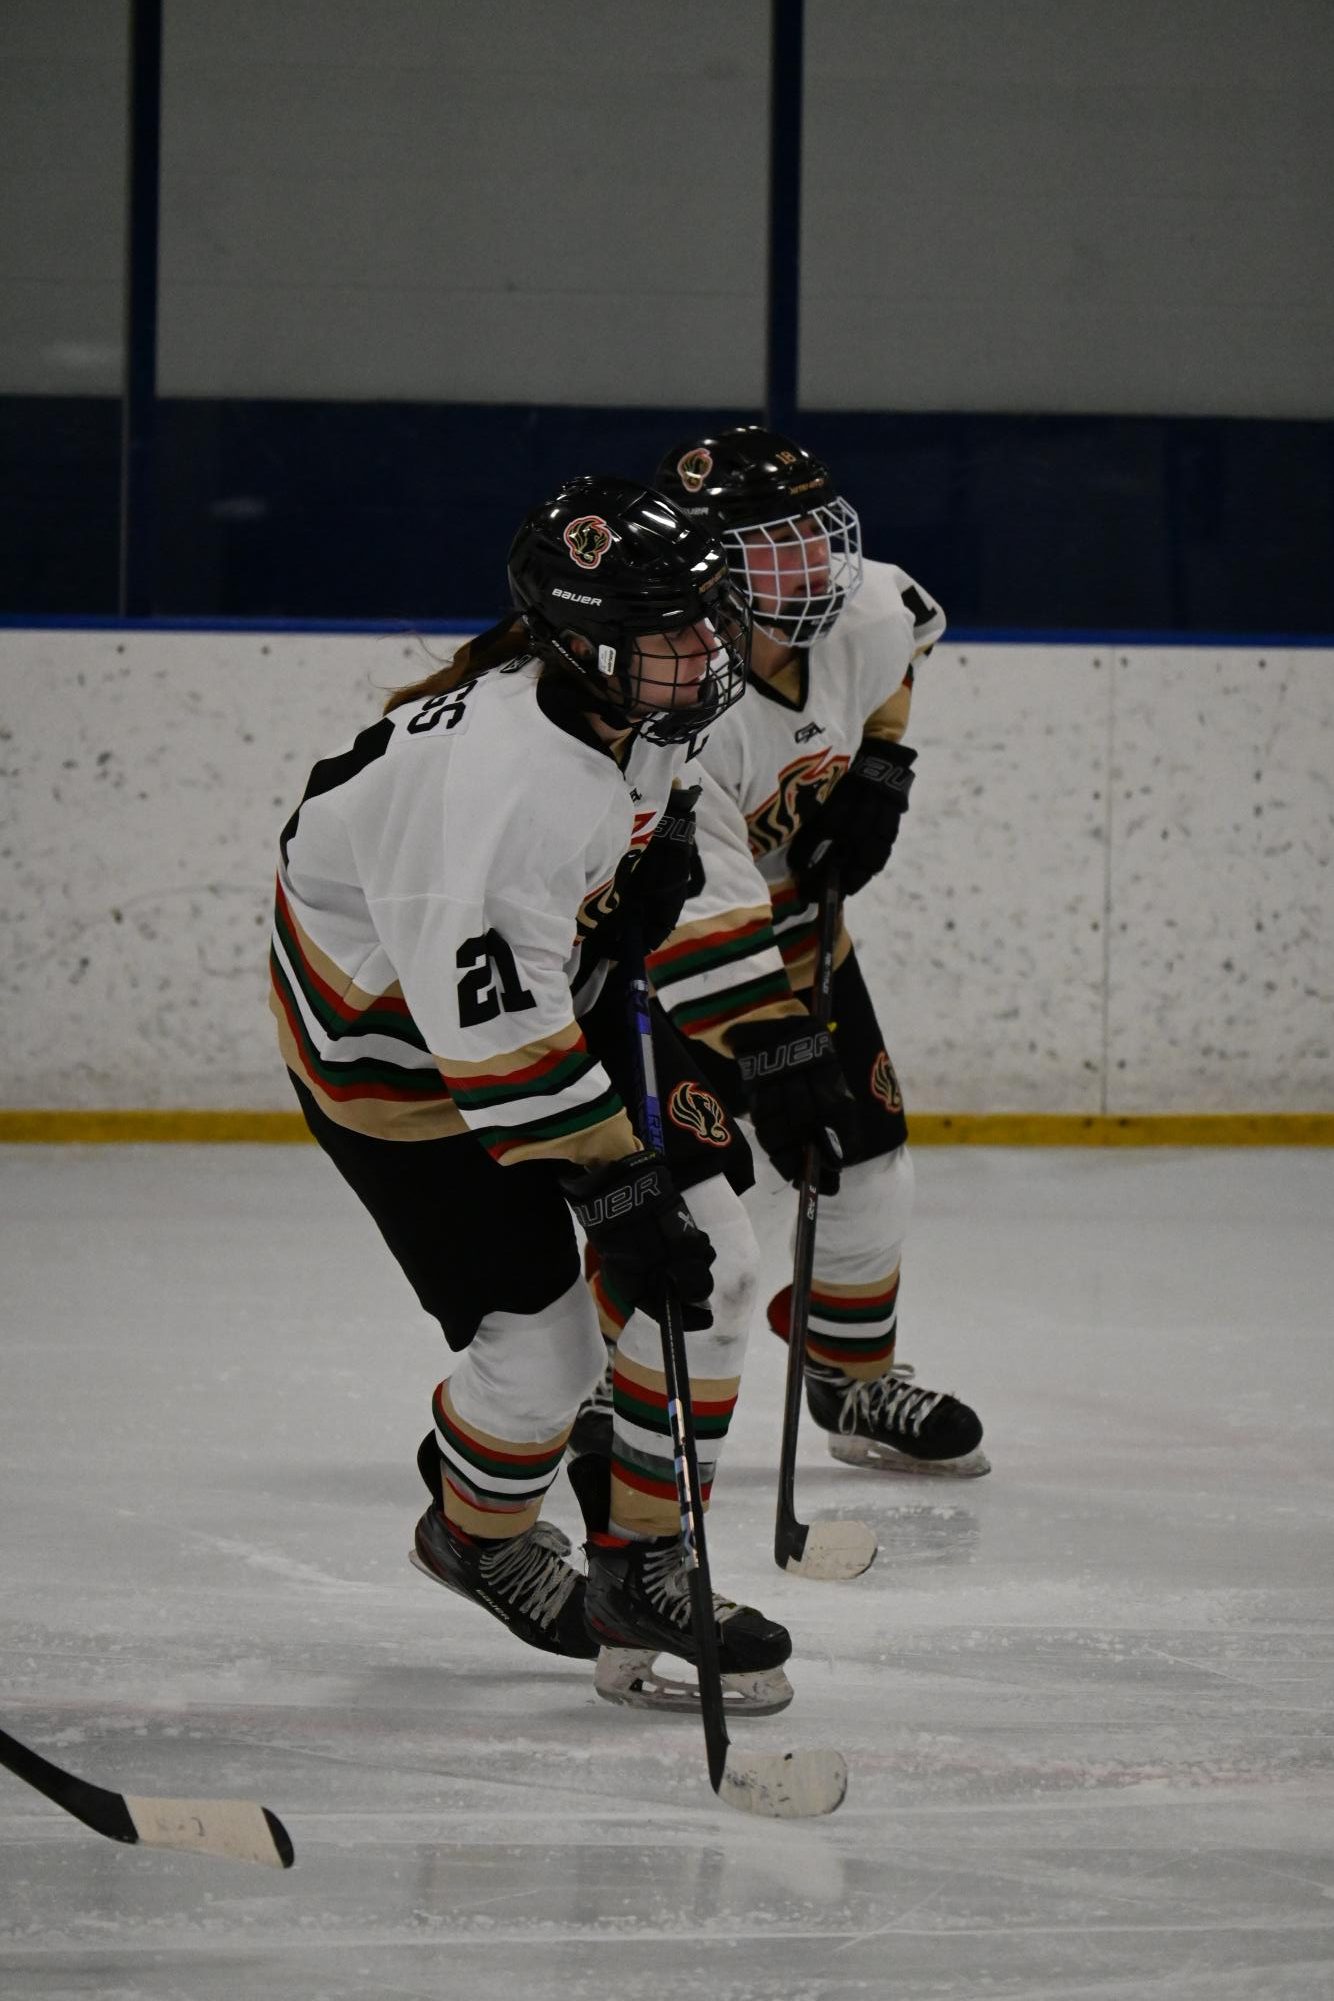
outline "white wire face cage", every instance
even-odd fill
[[[733,578],[750,604],[754,625],[772,639],[799,647],[808,646],[831,632],[840,614],[861,587],[863,572],[860,523],[856,510],[841,497],[803,513],[726,532],[723,537]]]

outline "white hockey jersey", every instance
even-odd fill
[[[708,735],[689,775],[705,774],[696,811],[705,890],[685,907],[681,924],[650,961],[655,988],[679,1029],[726,1052],[726,1034],[738,1023],[799,1010],[794,991],[812,986],[818,938],[818,908],[802,899],[788,873],[787,850],[803,813],[835,787],[866,735],[900,741],[907,725],[915,663],[945,632],[944,612],[897,566],[867,561],[862,587],[830,633],[769,684],[754,676],[745,699],[723,715]],[[840,963],[851,944],[841,932],[837,957]]]
[[[410,1141],[471,1131],[503,1164],[551,1156],[587,1160],[621,1157],[638,1145],[626,1111],[578,1025],[602,985],[603,972],[580,976],[582,942],[614,899],[613,878],[624,855],[648,843],[685,752],[634,741],[624,764],[565,727],[536,661],[527,658],[442,694],[411,701],[362,731],[351,746],[314,767],[301,804],[282,833],[271,957],[272,999],[283,1057],[331,1119],[366,1134]]]

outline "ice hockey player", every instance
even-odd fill
[[[736,586],[752,608],[751,694],[710,729],[690,770],[706,773],[697,814],[704,886],[651,962],[654,985],[676,1026],[693,1040],[712,1085],[731,1110],[748,1109],[759,1141],[782,1177],[797,1182],[807,1141],[822,1147],[822,1187],[810,1312],[805,1394],[836,1460],[900,1472],[972,1475],[988,1471],[977,1415],[954,1396],[926,1389],[895,1362],[900,1262],[915,1189],[902,1096],[853,947],[840,925],[830,1034],[812,1035],[807,1003],[813,985],[818,931],[817,851],[837,867],[842,894],[854,897],[888,862],[909,798],[915,753],[903,743],[916,665],[944,632],[942,610],[898,567],[862,559],[859,520],[822,463],[793,440],[753,425],[677,444],[660,465],[654,483],[688,516],[722,536]],[[606,1268],[593,1281],[605,1334],[612,1339],[623,1308]],[[770,1300],[769,1323],[786,1335],[791,1286]],[[596,1416],[581,1412],[580,1435],[591,1439]]]
[[[416,1528],[414,1562],[539,1649],[624,1666],[664,1650],[694,1660],[655,1305],[669,1280],[685,1302],[702,1486],[710,1485],[733,1407],[757,1281],[758,1250],[740,1195],[754,1179],[748,1146],[699,1071],[690,1045],[660,1016],[655,1040],[661,1093],[697,1108],[705,1131],[675,1125],[665,1159],[637,1139],[631,1039],[613,965],[630,913],[652,945],[674,926],[695,867],[690,799],[672,784],[693,740],[743,694],[749,623],[717,540],[639,483],[602,476],[573,481],[525,518],[508,553],[513,613],[412,687],[399,689],[351,745],[317,763],[281,837],[271,964],[280,1046],[312,1134],[371,1215],[426,1312],[438,1319],[458,1362],[434,1393],[434,1427],[418,1457],[432,1499]],[[629,1311],[621,1346],[627,1404],[612,1480],[605,1458],[570,1469],[589,1527],[587,1581],[570,1561],[570,1542],[540,1515],[578,1407],[603,1367],[604,1345],[579,1266],[575,1216]],[[769,1708],[787,1700],[788,1633],[753,1609],[717,1599],[721,1668],[767,1690]],[[643,1675],[602,1680],[602,1693],[633,1701]]]

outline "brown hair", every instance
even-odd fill
[[[421,679],[391,690],[381,713],[387,714],[398,707],[424,697],[445,693],[533,650],[522,619],[514,615],[463,643],[449,660]]]

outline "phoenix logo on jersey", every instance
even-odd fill
[[[882,1049],[874,1060],[870,1075],[871,1094],[891,1113],[900,1113],[903,1109],[903,1099],[896,1075],[887,1053]]]
[[[612,545],[613,536],[605,520],[601,517],[591,515],[577,518],[568,523],[563,532],[563,539],[574,561],[585,570],[595,570]]]
[[[582,901],[577,916],[577,939],[585,943],[595,927],[615,913],[626,890],[631,875],[652,836],[659,813],[655,810],[635,812],[629,847],[623,855],[613,878],[595,887]],[[632,800],[641,796],[632,791]]]
[[[692,1080],[684,1080],[675,1086],[668,1099],[668,1114],[672,1122],[709,1146],[724,1147],[729,1146],[731,1137],[722,1104],[707,1088]]]
[[[686,452],[677,463],[677,472],[688,492],[695,493],[700,490],[713,467],[712,455],[705,447],[698,447]]]
[[[778,790],[753,813],[747,816],[751,852],[757,858],[772,852],[789,842],[806,814],[826,797],[847,767],[848,757],[831,753],[827,748],[796,759],[779,774]]]

